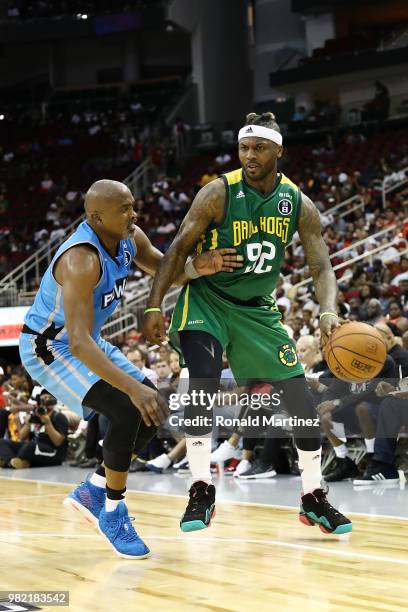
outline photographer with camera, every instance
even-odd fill
[[[67,418],[62,413],[55,410],[57,400],[43,388],[37,399],[37,405],[26,417],[23,426],[20,431],[20,442],[3,439],[0,440],[0,467],[11,467],[17,469],[33,467],[43,467],[60,465],[65,458],[67,447],[67,437],[69,425]]]
[[[2,403],[0,406],[0,438],[4,438],[7,432],[9,439],[16,441],[20,441],[20,430],[22,426],[22,419],[25,412],[31,411],[29,396],[28,384],[26,378],[15,371],[7,381],[3,382],[4,378],[4,370],[0,367],[0,378],[2,394]]]

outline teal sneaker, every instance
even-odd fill
[[[186,510],[181,519],[180,523],[180,527],[183,532],[187,532],[204,529],[210,526],[211,520],[215,515],[215,488],[212,484],[208,484],[202,481],[194,482],[189,491],[189,501]]]
[[[347,533],[352,531],[352,522],[346,517],[336,510],[328,501],[326,497],[328,491],[319,488],[310,493],[302,496],[299,517],[300,522],[308,526],[313,526],[318,524],[320,529],[323,533],[337,535]]]

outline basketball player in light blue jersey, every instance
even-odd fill
[[[91,186],[85,197],[86,221],[82,222],[72,236],[61,245],[44,275],[33,305],[28,311],[20,338],[20,352],[22,363],[32,378],[78,414],[91,418],[95,411],[106,416],[110,422],[103,444],[103,463],[89,479],[74,490],[66,500],[95,524],[120,556],[135,559],[147,557],[149,550],[134,529],[125,504],[126,483],[132,452],[139,452],[155,434],[157,426],[167,417],[168,407],[158,392],[141,371],[127,360],[120,350],[100,337],[101,326],[112,314],[123,296],[132,261],[147,273],[154,275],[162,256],[136,224],[133,195],[125,185],[117,181],[99,180]],[[189,262],[177,284],[184,284],[187,280],[198,276],[233,270],[242,265],[234,249],[224,248],[200,255]]]

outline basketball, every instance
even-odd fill
[[[346,382],[364,382],[372,379],[382,370],[387,355],[386,346],[380,334],[374,327],[362,322],[349,322],[334,331],[325,348],[325,357],[329,368],[336,377]]]

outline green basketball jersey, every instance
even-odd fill
[[[244,266],[230,273],[224,272],[211,276],[202,278],[209,288],[220,295],[237,303],[267,304],[272,302],[271,294],[275,288],[284,259],[285,248],[289,245],[296,230],[300,207],[301,192],[297,186],[284,175],[280,173],[280,180],[272,192],[264,196],[244,181],[243,170],[239,169],[222,176],[226,189],[225,217],[219,226],[212,226],[202,235],[197,248],[198,253],[218,248],[235,247],[244,258]]]

